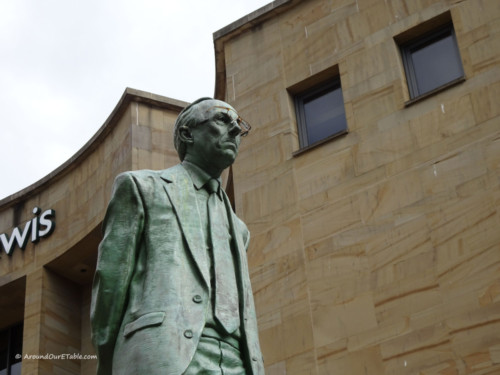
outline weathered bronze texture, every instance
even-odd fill
[[[247,134],[250,128],[226,102],[203,97],[184,109],[176,120],[174,140],[182,164],[162,171],[143,170],[123,173],[116,178],[111,199],[104,222],[104,237],[99,247],[99,255],[93,287],[91,311],[92,337],[99,358],[98,374],[183,374],[205,345],[198,347],[201,337],[208,337],[238,349],[241,361],[236,366],[237,373],[259,375],[264,373],[246,256],[249,240],[249,233],[246,226],[234,213],[224,190],[217,187],[222,171],[233,163],[237,157],[241,136]],[[216,183],[209,192],[206,185]]]

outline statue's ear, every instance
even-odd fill
[[[179,137],[182,142],[188,144],[192,144],[194,141],[192,133],[188,127],[186,126],[182,126],[179,130]]]

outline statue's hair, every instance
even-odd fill
[[[185,127],[192,129],[197,126],[200,122],[200,117],[195,115],[198,114],[196,110],[197,105],[202,102],[208,100],[214,100],[213,98],[207,97],[203,97],[198,99],[190,104],[182,110],[176,120],[174,127],[174,145],[179,157],[181,161],[184,159],[186,152],[186,144],[181,140],[180,135],[180,128]]]

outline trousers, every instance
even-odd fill
[[[247,375],[241,353],[238,349],[224,342],[214,338],[202,336],[194,356],[191,362],[183,375]]]

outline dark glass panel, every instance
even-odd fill
[[[21,375],[22,352],[23,326],[24,325],[20,324],[6,329],[0,332],[0,375]]]
[[[461,77],[463,74],[461,65],[457,53],[453,35],[449,34],[443,38],[416,48],[411,53],[411,57],[413,61],[413,65],[419,94],[425,93],[454,80]]]
[[[22,351],[23,329],[23,324],[12,327],[11,338],[11,364],[17,363],[22,361]],[[20,364],[18,367],[20,368]],[[16,357],[17,354],[17,359]]]
[[[0,332],[0,375],[3,375],[7,373],[7,362],[9,342],[9,329]]]
[[[327,92],[323,92],[304,101],[304,111],[306,122],[308,143],[309,145],[335,134],[344,131],[347,127],[343,102],[342,91],[340,87]]]

